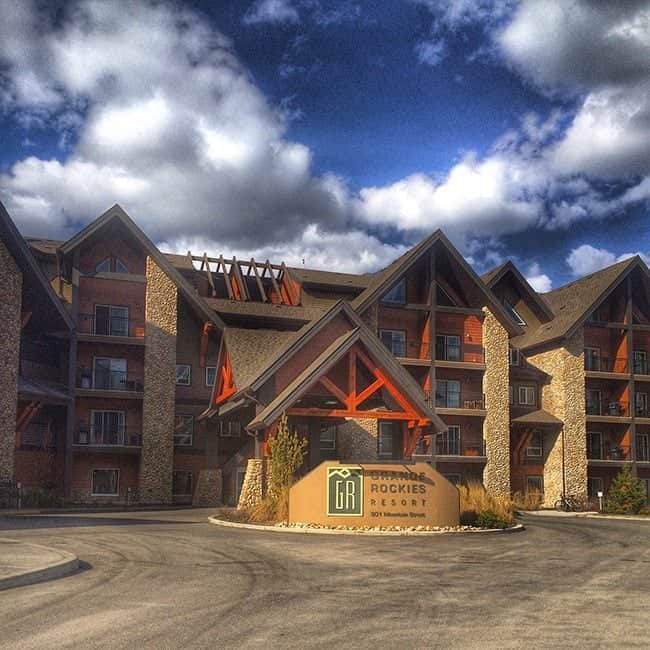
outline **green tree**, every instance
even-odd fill
[[[306,439],[299,437],[297,433],[289,428],[286,414],[282,413],[276,434],[270,437],[268,443],[270,452],[269,469],[269,495],[273,498],[280,498],[282,494],[286,493],[293,483],[297,472],[303,463],[308,443]]]
[[[630,468],[625,466],[617,475],[613,480],[608,493],[605,506],[607,512],[618,514],[635,514],[639,512],[645,503],[646,499],[645,487],[642,482],[631,474]]]

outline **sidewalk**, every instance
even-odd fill
[[[527,516],[529,515],[539,517],[576,517],[602,519],[624,520],[635,521],[643,521],[650,523],[650,516],[624,515],[618,515],[602,514],[596,511],[574,512],[568,512],[552,510],[538,510],[536,511],[521,511],[522,515]]]
[[[31,584],[64,576],[78,569],[79,563],[77,556],[67,552],[39,545],[4,538],[0,538],[0,591],[11,588]]]

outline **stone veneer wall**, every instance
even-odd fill
[[[362,418],[356,419],[348,418],[344,424],[338,426],[336,446],[337,454],[338,459],[342,461],[373,460],[377,460],[377,450],[378,420],[373,418]]]
[[[527,357],[528,362],[538,367],[551,376],[550,383],[542,387],[542,407],[563,421],[565,446],[564,455],[567,494],[586,496],[587,490],[586,425],[584,367],[584,333],[581,327],[570,339],[566,340],[562,346]],[[562,471],[562,431],[555,437],[545,436],[544,441],[552,444],[547,454],[544,469],[544,505],[552,506],[562,493],[563,482]]]
[[[266,469],[266,461],[261,459],[249,459],[245,476],[237,507],[238,509],[249,508],[255,506],[264,498],[266,491],[268,479]]]
[[[140,500],[145,503],[172,503],[173,434],[175,407],[175,377],[178,291],[175,285],[149,256],[146,267],[147,284],[145,306],[145,348],[144,371],[143,428],[140,474]]]
[[[15,261],[5,246],[0,241],[0,339],[1,343],[0,356],[0,480],[14,480],[14,460],[17,402],[17,386],[19,369],[22,293],[22,275]]]
[[[200,470],[197,485],[193,497],[192,506],[217,506],[222,504],[222,473],[221,469],[204,469]]]
[[[508,333],[489,309],[484,308],[483,337],[486,359],[486,369],[483,379],[483,390],[485,394],[487,413],[483,427],[483,435],[486,445],[487,461],[484,471],[483,481],[487,490],[495,495],[510,496],[510,434],[509,411],[509,350]]]

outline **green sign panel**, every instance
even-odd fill
[[[359,467],[336,466],[327,468],[327,516],[363,516],[363,470]]]

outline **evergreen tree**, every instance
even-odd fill
[[[283,413],[280,419],[277,431],[274,435],[270,437],[268,443],[270,452],[269,471],[269,492],[271,497],[278,497],[290,488],[297,472],[303,463],[308,443],[306,439],[299,437],[297,433],[289,428],[286,414]]]
[[[630,468],[625,466],[617,475],[613,480],[608,493],[605,506],[607,512],[618,514],[634,514],[638,513],[646,502],[646,497],[645,488],[642,482],[631,474]]]

